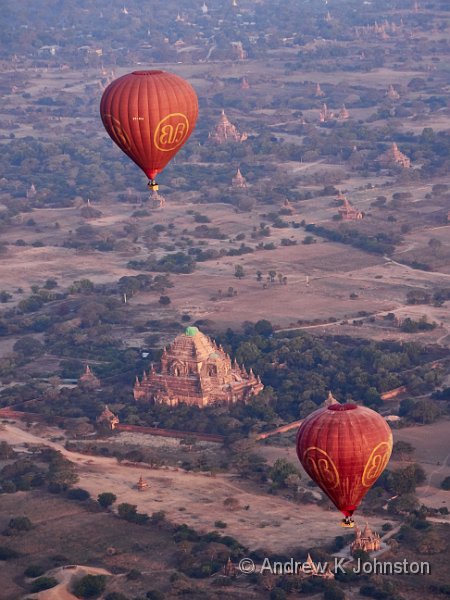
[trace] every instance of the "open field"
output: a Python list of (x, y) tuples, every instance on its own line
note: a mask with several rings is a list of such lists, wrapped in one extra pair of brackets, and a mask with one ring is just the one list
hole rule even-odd
[[(335, 510), (328, 511), (313, 505), (298, 505), (278, 496), (270, 496), (254, 489), (227, 475), (208, 476), (203, 474), (187, 473), (180, 470), (159, 470), (130, 467), (118, 464), (115, 459), (94, 456), (88, 457), (66, 450), (61, 446), (11, 425), (6, 425), (3, 435), (5, 440), (17, 447), (25, 443), (37, 444), (42, 442), (60, 451), (77, 465), (80, 477), (79, 485), (89, 491), (94, 498), (103, 491), (112, 491), (118, 498), (117, 502), (128, 502), (137, 505), (139, 510), (150, 514), (161, 510), (165, 511), (168, 519), (176, 523), (186, 523), (201, 532), (213, 531), (215, 521), (222, 518), (227, 524), (227, 532), (251, 549), (264, 548), (273, 552), (281, 552), (301, 546), (310, 547), (332, 541), (336, 535), (340, 535), (339, 516)], [(239, 503), (241, 509), (229, 511), (222, 504), (227, 497), (234, 497)], [(141, 473), (149, 483), (148, 491), (140, 492), (136, 490), (135, 485)], [(367, 518), (373, 527), (379, 528), (384, 520), (378, 518)]]

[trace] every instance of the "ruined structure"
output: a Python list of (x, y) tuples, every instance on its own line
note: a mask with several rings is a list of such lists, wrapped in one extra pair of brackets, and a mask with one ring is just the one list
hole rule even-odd
[(90, 368), (87, 364), (85, 371), (80, 377), (78, 381), (78, 386), (94, 390), (100, 388), (100, 381), (94, 374)]
[(344, 197), (342, 206), (338, 208), (339, 215), (343, 221), (347, 221), (362, 220), (364, 215), (363, 213), (352, 206), (346, 197)]
[(119, 419), (109, 408), (106, 404), (103, 412), (97, 417), (96, 422), (101, 426), (103, 426), (110, 430), (114, 430), (119, 423)]
[(247, 182), (245, 178), (242, 174), (239, 168), (238, 167), (235, 177), (232, 178), (232, 187), (237, 188), (245, 189), (249, 186), (247, 186)]
[(381, 546), (381, 542), (379, 534), (373, 533), (371, 529), (367, 522), (363, 532), (357, 526), (355, 529), (355, 539), (352, 543), (350, 548), (352, 554), (359, 550), (366, 552), (374, 552), (380, 550)]
[(387, 168), (391, 167), (396, 166), (403, 168), (410, 168), (411, 162), (409, 158), (399, 150), (397, 145), (394, 141), (390, 148), (380, 155), (378, 160), (382, 166)]
[(214, 142), (220, 144), (228, 142), (241, 142), (245, 141), (248, 137), (246, 133), (240, 133), (235, 126), (231, 123), (226, 115), (224, 110), (222, 110), (222, 113), (218, 123), (213, 131), (209, 135), (209, 140)]
[(195, 327), (188, 327), (183, 334), (179, 335), (169, 347), (164, 349), (160, 362), (156, 365), (152, 364), (148, 373), (144, 373), (141, 381), (137, 377), (134, 389), (134, 397), (136, 401), (165, 403), (172, 406), (182, 403), (203, 407), (216, 403), (229, 404), (245, 400), (259, 393), (263, 388), (260, 378), (251, 371), (247, 372), (244, 366), (239, 366), (236, 361), (232, 362), (221, 346), (202, 333)]

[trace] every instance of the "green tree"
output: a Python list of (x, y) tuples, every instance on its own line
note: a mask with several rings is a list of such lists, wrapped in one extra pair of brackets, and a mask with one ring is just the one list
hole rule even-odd
[(296, 467), (291, 463), (285, 459), (281, 458), (276, 460), (273, 466), (269, 472), (269, 476), (276, 488), (288, 487), (288, 479), (293, 475), (297, 476), (300, 481), (300, 473)]
[(100, 494), (99, 493), (97, 500), (101, 507), (105, 508), (105, 509), (109, 507), (115, 502), (117, 498), (115, 494), (110, 492), (104, 492)]
[(75, 583), (73, 587), (73, 592), (78, 598), (87, 599), (91, 599), (98, 598), (102, 594), (105, 589), (106, 585), (106, 576), (102, 575), (86, 575)]
[(243, 267), (241, 266), (243, 265), (236, 265), (235, 267), (235, 271), (234, 276), (239, 279), (241, 279), (245, 276), (245, 272)]

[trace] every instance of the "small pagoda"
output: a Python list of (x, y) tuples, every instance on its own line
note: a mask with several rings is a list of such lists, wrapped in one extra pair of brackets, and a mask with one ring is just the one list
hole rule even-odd
[(240, 88), (243, 90), (248, 90), (250, 89), (250, 85), (246, 77), (243, 77), (241, 81)]
[(389, 149), (379, 156), (378, 160), (382, 166), (387, 168), (396, 166), (403, 168), (410, 168), (411, 164), (409, 157), (402, 153), (395, 142), (393, 142)]
[(94, 374), (90, 368), (87, 364), (85, 371), (80, 377), (77, 384), (81, 387), (94, 390), (100, 388), (100, 381)]
[(242, 174), (240, 170), (238, 167), (236, 175), (232, 178), (232, 186), (235, 188), (245, 189), (248, 187), (247, 182), (245, 178)]
[(120, 422), (118, 416), (113, 413), (109, 408), (106, 404), (103, 411), (96, 419), (97, 424), (105, 426), (110, 430), (113, 431)]
[(392, 84), (391, 84), (385, 94), (388, 99), (392, 101), (396, 101), (400, 99), (400, 95), (396, 89), (394, 88)]
[(319, 83), (318, 82), (316, 88), (315, 93), (315, 97), (320, 98), (325, 96), (325, 92), (323, 92)]
[(346, 109), (345, 105), (342, 105), (337, 117), (338, 121), (344, 121), (349, 119), (350, 117), (349, 111)]
[(324, 103), (319, 113), (319, 121), (322, 122), (328, 122), (334, 119), (335, 117), (334, 113), (330, 110), (328, 108), (326, 104), (327, 103)]
[(230, 557), (228, 557), (228, 559), (222, 569), (223, 574), (225, 577), (229, 577), (233, 578), (237, 576), (237, 571), (235, 566)]
[(164, 348), (160, 362), (156, 365), (152, 364), (148, 372), (144, 372), (141, 381), (137, 377), (134, 387), (134, 397), (137, 402), (150, 403), (162, 403), (174, 406), (182, 403), (203, 407), (213, 404), (231, 404), (241, 401), (245, 401), (259, 393), (264, 387), (259, 377), (254, 375), (252, 368), (248, 371), (230, 358), (221, 346), (199, 331), (197, 327), (188, 327), (183, 334), (179, 335), (168, 348)]
[(340, 217), (343, 221), (348, 221), (363, 220), (363, 213), (352, 206), (345, 196), (342, 206), (338, 207), (338, 213)]
[(228, 142), (241, 142), (245, 141), (248, 137), (246, 133), (240, 133), (236, 127), (236, 126), (231, 123), (226, 115), (223, 109), (219, 121), (213, 131), (209, 135), (209, 140), (218, 144), (222, 144)]
[(311, 555), (308, 553), (306, 561), (303, 564), (297, 571), (297, 575), (301, 578), (318, 577), (322, 578), (327, 580), (334, 579), (334, 575), (331, 571), (329, 566), (325, 569), (327, 570), (319, 569), (317, 564), (313, 562)]
[(350, 547), (351, 552), (352, 556), (356, 551), (373, 552), (380, 550), (381, 546), (381, 541), (380, 537), (378, 533), (372, 531), (367, 522), (363, 531), (361, 531), (357, 526), (355, 529), (355, 538)]
[(332, 405), (335, 404), (339, 404), (339, 402), (333, 395), (331, 391), (329, 391), (326, 399), (322, 404), (323, 407), (327, 407)]
[(150, 487), (149, 486), (148, 482), (145, 481), (141, 475), (136, 485), (136, 488), (141, 492), (146, 490)]

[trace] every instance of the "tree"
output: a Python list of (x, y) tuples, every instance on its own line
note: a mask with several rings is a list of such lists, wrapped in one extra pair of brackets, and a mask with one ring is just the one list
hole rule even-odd
[(105, 509), (109, 507), (115, 502), (117, 498), (116, 495), (110, 492), (105, 492), (98, 495), (97, 502)]
[(163, 306), (167, 306), (171, 304), (171, 300), (169, 296), (167, 296), (161, 295), (159, 299), (159, 304), (161, 304)]
[(51, 577), (40, 577), (32, 582), (30, 589), (31, 593), (37, 593), (44, 590), (52, 588), (58, 584), (58, 582), (55, 578)]
[(272, 468), (269, 472), (269, 476), (275, 486), (279, 488), (288, 487), (288, 480), (291, 475), (296, 475), (300, 481), (300, 473), (296, 467), (291, 463), (285, 459), (281, 458), (277, 459)]
[(243, 267), (241, 266), (243, 265), (236, 265), (235, 267), (235, 271), (234, 276), (239, 279), (241, 279), (245, 276), (245, 272)]
[(442, 243), (440, 240), (435, 238), (431, 238), (428, 243), (428, 245), (432, 251), (435, 257), (437, 255), (438, 251), (442, 247)]
[(447, 476), (441, 483), (440, 485), (441, 489), (448, 491), (450, 490), (450, 476)]
[(11, 519), (10, 520), (8, 525), (9, 529), (13, 529), (17, 531), (29, 531), (32, 527), (32, 523), (29, 518), (25, 516), (20, 516), (22, 517), (15, 517)]
[(42, 354), (44, 350), (44, 345), (38, 340), (32, 337), (23, 337), (18, 340), (13, 346), (13, 350), (19, 354), (23, 355), (25, 357), (32, 357), (37, 356)]
[(410, 443), (405, 441), (400, 440), (395, 442), (393, 446), (393, 455), (400, 458), (401, 460), (405, 460), (405, 457), (411, 457), (414, 451), (414, 447)]
[(102, 594), (105, 589), (106, 585), (106, 576), (102, 575), (86, 575), (76, 582), (73, 587), (73, 593), (79, 598), (85, 599), (98, 598)]
[(74, 489), (70, 489), (67, 493), (67, 497), (72, 500), (83, 501), (84, 501), (90, 498), (90, 494), (88, 491), (81, 488), (76, 488)]

